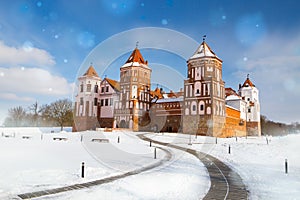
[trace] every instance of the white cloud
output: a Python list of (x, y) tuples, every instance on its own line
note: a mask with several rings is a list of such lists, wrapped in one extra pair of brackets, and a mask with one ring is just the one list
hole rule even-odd
[(242, 57), (238, 63), (239, 70), (236, 74), (237, 77), (245, 77), (246, 73), (250, 73), (250, 77), (260, 90), (261, 104), (262, 113), (272, 120), (286, 122), (300, 121), (299, 110), (295, 109), (297, 107), (300, 96), (300, 47), (300, 36), (290, 37), (285, 37), (278, 35), (273, 35), (265, 39), (244, 54), (248, 57), (248, 60), (243, 62)]
[(22, 65), (29, 66), (51, 66), (55, 65), (55, 61), (53, 57), (46, 51), (42, 49), (35, 48), (29, 41), (26, 41), (22, 47), (12, 47), (5, 45), (3, 41), (0, 41), (0, 63), (1, 65), (14, 66)]
[(62, 96), (70, 95), (72, 92), (72, 84), (68, 83), (66, 79), (63, 77), (51, 74), (50, 72), (43, 69), (33, 68), (16, 67), (12, 68), (0, 68), (0, 86), (1, 84), (0, 93), (3, 94), (11, 93), (14, 94), (26, 94), (26, 96), (30, 95)]
[(30, 97), (26, 97), (25, 95), (25, 97), (17, 96), (16, 94), (12, 93), (0, 93), (0, 99), (4, 100), (13, 101), (29, 102), (35, 101), (34, 100), (34, 99)]

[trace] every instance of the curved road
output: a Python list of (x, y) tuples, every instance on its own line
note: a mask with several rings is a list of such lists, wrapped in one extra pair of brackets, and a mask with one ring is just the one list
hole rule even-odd
[(149, 170), (159, 166), (166, 162), (171, 160), (173, 156), (171, 152), (165, 149), (160, 147), (155, 147), (162, 150), (166, 153), (165, 157), (161, 160), (159, 160), (159, 161), (144, 167), (122, 174), (105, 178), (80, 184), (76, 184), (62, 187), (58, 188), (39, 191), (28, 193), (21, 194), (17, 195), (19, 198), (24, 199), (30, 199), (48, 195), (50, 195), (73, 190), (77, 190), (107, 183), (123, 178), (141, 173)]
[(204, 198), (206, 200), (219, 200), (230, 199), (235, 200), (248, 199), (248, 192), (240, 176), (234, 171), (221, 161), (214, 157), (210, 155), (191, 149), (178, 146), (170, 143), (166, 143), (154, 140), (147, 137), (143, 134), (136, 135), (143, 140), (155, 143), (161, 145), (170, 147), (184, 151), (189, 153), (195, 156), (204, 164), (208, 171), (210, 178), (211, 182), (211, 186), (207, 194)]

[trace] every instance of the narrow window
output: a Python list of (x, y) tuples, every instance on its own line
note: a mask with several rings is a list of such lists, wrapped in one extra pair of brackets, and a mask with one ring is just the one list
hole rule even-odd
[(106, 86), (106, 92), (109, 92), (109, 86)]
[(87, 84), (87, 92), (91, 92), (91, 84)]
[(81, 97), (80, 100), (80, 105), (83, 105), (83, 97)]
[(199, 94), (200, 92), (199, 88), (198, 90), (197, 88), (196, 93)]
[(101, 101), (100, 105), (103, 106), (104, 104), (104, 100), (102, 98)]
[(105, 99), (105, 106), (108, 106), (108, 100), (110, 99)]
[(204, 109), (204, 105), (200, 105), (200, 110), (203, 111)]
[(98, 102), (98, 98), (94, 98), (94, 106), (97, 106)]
[(101, 93), (104, 93), (104, 87), (101, 87)]
[(83, 84), (81, 84), (80, 87), (80, 92), (83, 92)]
[(95, 93), (98, 93), (98, 85), (95, 85), (94, 90)]
[(193, 111), (196, 111), (196, 105), (193, 105), (192, 108)]
[(248, 113), (251, 113), (251, 108), (248, 108)]

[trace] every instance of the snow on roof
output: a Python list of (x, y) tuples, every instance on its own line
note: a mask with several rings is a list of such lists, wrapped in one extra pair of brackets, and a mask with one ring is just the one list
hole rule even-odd
[(201, 45), (200, 45), (196, 51), (190, 59), (192, 59), (204, 57), (214, 57), (219, 59), (216, 55), (207, 44), (204, 40)]
[(241, 97), (240, 97), (236, 95), (230, 95), (226, 97), (225, 101), (234, 100), (241, 100)]
[(122, 67), (138, 66), (142, 66), (143, 67), (149, 68), (148, 65), (148, 61), (145, 61), (143, 57), (138, 48), (135, 48), (125, 63)]
[(128, 62), (130, 63), (126, 63), (121, 67), (126, 67), (135, 66), (140, 67), (140, 66), (144, 67), (149, 68), (146, 64), (144, 64), (137, 62)]
[(179, 102), (183, 101), (183, 97), (180, 97), (176, 98), (165, 98), (159, 99), (155, 102), (158, 103), (162, 103), (175, 102)]

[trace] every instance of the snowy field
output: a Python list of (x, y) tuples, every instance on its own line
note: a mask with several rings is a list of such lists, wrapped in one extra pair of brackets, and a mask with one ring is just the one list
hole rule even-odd
[[(259, 199), (276, 199), (280, 200), (285, 199), (300, 199), (300, 134), (278, 137), (268, 137), (269, 142), (267, 143), (266, 137), (258, 137), (238, 138), (218, 138), (217, 143), (215, 138), (190, 136), (179, 134), (165, 134), (150, 135), (152, 138), (156, 140), (175, 143), (182, 146), (199, 150), (210, 154), (218, 158), (224, 162), (239, 173), (250, 192), (250, 199), (256, 200)], [(288, 162), (288, 174), (285, 173), (285, 158)], [(193, 145), (187, 145), (191, 141)], [(230, 155), (229, 152), (229, 145), (230, 147)]]
[[(154, 147), (150, 147), (149, 143), (139, 140), (134, 133), (118, 131), (114, 132), (99, 132), (89, 131), (78, 133), (66, 132), (71, 130), (69, 128), (60, 133), (58, 128), (47, 128), (43, 129), (33, 128), (0, 128), (0, 158), (1, 162), (0, 169), (0, 199), (11, 199), (16, 198), (18, 194), (55, 188), (73, 184), (86, 182), (120, 174), (152, 164), (165, 157), (165, 153), (161, 150), (157, 149), (157, 159), (153, 158)], [(198, 199), (205, 196), (210, 186), (210, 182), (207, 171), (201, 162), (192, 156), (177, 150), (169, 149), (173, 156), (171, 161), (165, 163), (161, 166), (140, 174), (131, 176), (106, 184), (76, 191), (72, 191), (38, 198), (39, 199), (179, 199)], [(81, 163), (85, 162), (85, 178), (81, 178)], [(103, 140), (100, 143), (98, 139)]]

